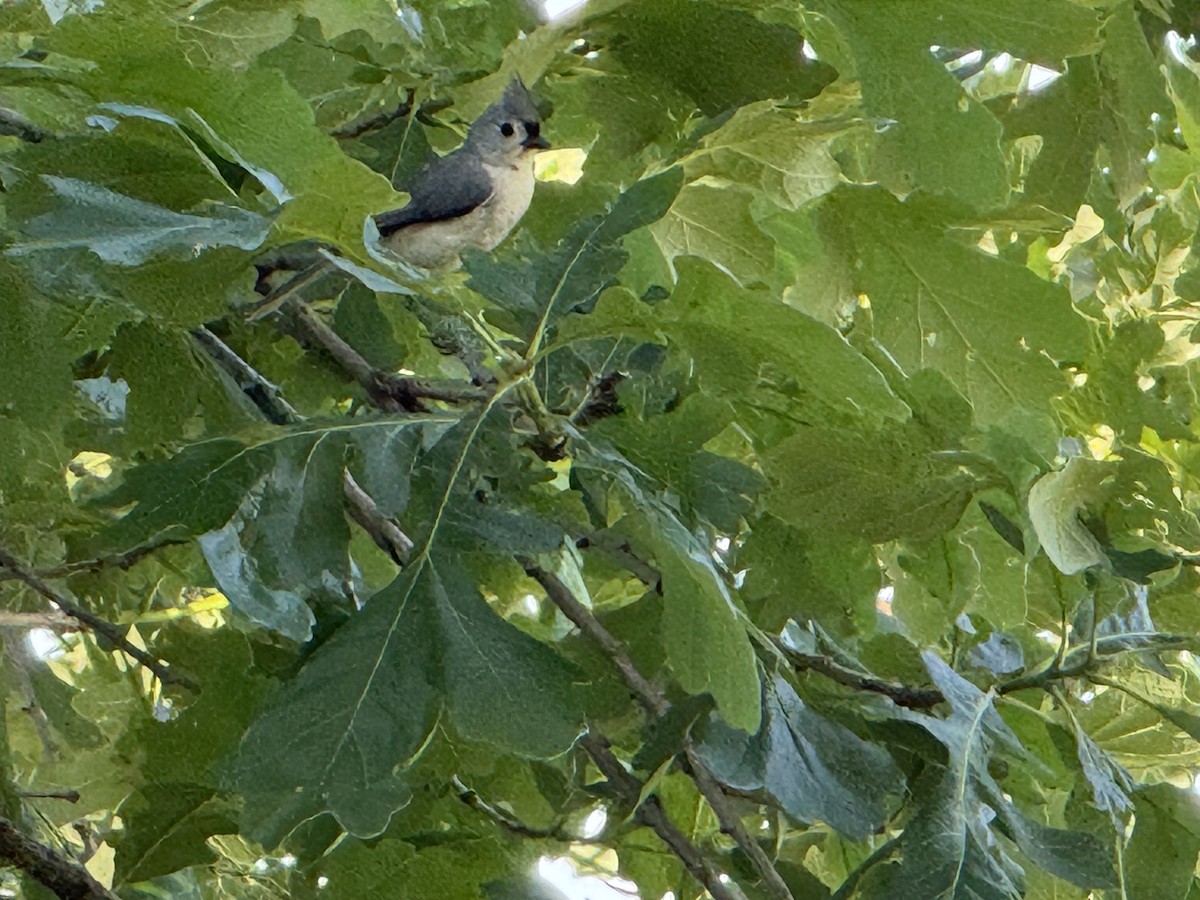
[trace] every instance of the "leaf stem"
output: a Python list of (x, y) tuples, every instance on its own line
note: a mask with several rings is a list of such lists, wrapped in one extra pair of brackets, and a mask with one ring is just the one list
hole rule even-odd
[(558, 841), (562, 843), (591, 843), (588, 839), (579, 837), (566, 832), (561, 824), (548, 828), (536, 828), (523, 822), (503, 809), (487, 802), (468, 786), (456, 774), (452, 776), (451, 783), (459, 798), (464, 804), (484, 814), (510, 833), (523, 837)]

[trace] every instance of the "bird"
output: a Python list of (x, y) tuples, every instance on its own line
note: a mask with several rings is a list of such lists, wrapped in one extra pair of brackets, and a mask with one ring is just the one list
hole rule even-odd
[[(514, 76), (499, 100), (487, 108), (469, 127), (466, 141), (450, 154), (432, 159), (405, 188), (411, 199), (405, 206), (372, 217), (384, 248), (405, 263), (427, 269), (439, 269), (459, 264), (461, 251), (471, 247), (490, 252), (504, 240), (528, 210), (534, 191), (533, 157), (551, 145), (541, 133), (541, 118), (522, 80)], [(277, 310), (295, 291), (331, 270), (331, 264), (308, 248), (289, 255), (283, 252), (257, 263), (258, 277), (255, 290), (266, 298), (247, 311), (247, 320), (255, 321)], [(292, 278), (282, 281), (278, 276), (290, 270)]]
[(384, 247), (407, 263), (431, 270), (456, 264), (462, 251), (470, 247), (490, 252), (504, 240), (528, 210), (534, 191), (533, 161), (537, 153), (551, 146), (541, 132), (540, 116), (520, 78), (513, 78), (499, 100), (487, 108), (470, 126), (466, 140), (457, 150), (429, 162), (407, 188), (411, 200), (406, 206), (374, 217)]

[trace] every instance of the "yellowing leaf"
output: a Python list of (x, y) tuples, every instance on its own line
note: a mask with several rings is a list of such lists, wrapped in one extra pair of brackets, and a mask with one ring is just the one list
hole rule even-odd
[(536, 156), (534, 162), (534, 173), (537, 180), (544, 182), (560, 182), (572, 185), (579, 181), (583, 174), (583, 166), (587, 158), (587, 152), (580, 148), (566, 148), (543, 151)]

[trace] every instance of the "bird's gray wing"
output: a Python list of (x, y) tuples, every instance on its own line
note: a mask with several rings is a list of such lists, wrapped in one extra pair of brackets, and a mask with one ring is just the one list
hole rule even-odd
[(457, 153), (436, 159), (423, 169), (409, 188), (410, 202), (400, 209), (383, 213), (374, 218), (381, 236), (385, 237), (409, 225), (449, 220), (466, 215), (487, 201), (492, 193), (491, 180), (478, 160), (463, 160)]

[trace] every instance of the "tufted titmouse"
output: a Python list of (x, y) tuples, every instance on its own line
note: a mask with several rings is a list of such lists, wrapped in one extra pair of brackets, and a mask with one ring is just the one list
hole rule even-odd
[[(491, 251), (506, 237), (528, 209), (534, 189), (533, 159), (537, 152), (550, 146), (540, 132), (540, 118), (521, 79), (513, 78), (500, 100), (488, 107), (470, 127), (466, 141), (456, 150), (427, 164), (407, 188), (411, 198), (406, 206), (374, 217), (383, 246), (408, 263), (426, 268), (437, 268), (456, 262), (461, 251), (470, 247)], [(329, 271), (328, 261), (311, 262), (311, 251), (301, 257), (309, 261), (299, 266), (287, 257), (259, 263), (256, 290), (267, 297), (248, 312), (248, 320), (256, 320), (274, 311), (294, 290)], [(304, 270), (280, 287), (271, 283), (281, 270)]]
[(499, 101), (489, 107), (470, 127), (466, 141), (457, 150), (428, 164), (408, 188), (411, 198), (407, 206), (375, 217), (383, 245), (406, 262), (426, 268), (440, 267), (456, 261), (461, 250), (472, 247), (490, 251), (504, 239), (528, 209), (534, 189), (533, 159), (537, 152), (550, 146), (540, 132), (540, 118), (522, 81), (514, 77)]

